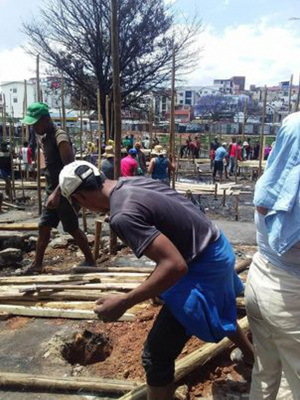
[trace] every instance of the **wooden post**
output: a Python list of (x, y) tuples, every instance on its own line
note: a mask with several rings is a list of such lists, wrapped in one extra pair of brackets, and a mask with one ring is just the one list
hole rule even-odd
[[(27, 80), (25, 80), (24, 83), (24, 99), (25, 113), (26, 115), (28, 104), (27, 87)], [(29, 126), (27, 125), (25, 125), (25, 133), (26, 131), (25, 138), (27, 142), (29, 139)]]
[(86, 213), (86, 209), (84, 208), (82, 208), (82, 214), (83, 226), (83, 230), (86, 234), (87, 230), (87, 224)]
[(7, 138), (6, 125), (6, 107), (5, 94), (2, 94), (3, 98), (3, 107), (2, 111), (3, 133), (3, 138), (2, 136), (3, 142), (6, 142)]
[(151, 151), (153, 147), (153, 108), (151, 104), (149, 111), (149, 117), (148, 115), (149, 120), (149, 147)]
[[(173, 44), (172, 65), (172, 71), (171, 92), (171, 115), (170, 134), (170, 152), (172, 160), (172, 162), (175, 162), (175, 51), (174, 38), (173, 40)], [(172, 188), (175, 189), (175, 174), (176, 173), (172, 172)]]
[(222, 206), (225, 207), (226, 205), (226, 193), (227, 189), (225, 189), (227, 188), (223, 189), (223, 197)]
[(293, 74), (292, 74), (290, 79), (289, 90), (288, 105), (288, 112), (289, 114), (292, 112), (292, 108), (291, 99), (292, 95), (293, 79)]
[(264, 156), (264, 130), (266, 113), (267, 95), (267, 86), (265, 86), (264, 91), (264, 98), (262, 116), (261, 132), (260, 139), (260, 147), (259, 164), (259, 168), (258, 175), (261, 176), (262, 172), (262, 163)]
[[(40, 149), (41, 149), (39, 137), (38, 136), (37, 145), (38, 143), (37, 150), (37, 183), (38, 195), (39, 215), (43, 214), (42, 213), (42, 204), (41, 191), (40, 168), (41, 164)], [(40, 102), (41, 100), (40, 82), (39, 65), (39, 55), (37, 55), (36, 75), (37, 83), (37, 101)]]
[(15, 179), (14, 164), (13, 154), (14, 152), (14, 121), (13, 123), (14, 115), (12, 111), (12, 120), (10, 124), (9, 123), (9, 127), (10, 147), (10, 155), (11, 165), (11, 169), (12, 193), (12, 199), (16, 199)]
[(105, 138), (106, 145), (110, 137), (110, 126), (109, 109), (109, 97), (107, 94), (105, 100), (106, 100), (105, 113), (106, 121)]
[(98, 118), (98, 142), (98, 166), (99, 172), (101, 169), (101, 157), (102, 141), (101, 122), (101, 99), (100, 90), (98, 87), (97, 94), (97, 100)]
[(242, 130), (242, 144), (244, 143), (245, 137), (245, 131), (247, 118), (248, 106), (248, 99), (246, 99), (244, 109), (244, 114)]
[(102, 225), (102, 221), (100, 220), (96, 220), (95, 223), (95, 235), (94, 252), (94, 260), (96, 261), (99, 257), (100, 241), (101, 237)]
[(217, 200), (218, 189), (218, 185), (216, 182), (215, 185), (214, 199)]
[(25, 201), (25, 196), (24, 183), (22, 171), (22, 166), (21, 161), (20, 159), (19, 166), (19, 171), (21, 182), (22, 191), (23, 201)]
[(297, 98), (295, 107), (295, 111), (296, 113), (299, 109), (300, 97), (300, 75), (299, 78), (298, 91)]
[(235, 198), (235, 218), (237, 222), (239, 219), (239, 197), (238, 194)]
[(66, 126), (66, 114), (64, 97), (65, 95), (64, 85), (64, 81), (63, 70), (61, 73), (61, 100), (62, 118), (62, 129), (66, 132), (67, 127)]
[[(119, 39), (118, 23), (117, 6), (117, 0), (111, 0), (111, 37), (112, 55), (113, 77), (113, 89), (114, 111), (114, 136), (115, 146), (114, 169), (114, 177), (117, 181), (121, 174), (121, 136), (122, 132), (121, 113), (121, 93), (120, 82)], [(111, 254), (116, 254), (117, 250), (117, 238), (115, 234), (111, 230), (110, 250)]]
[(81, 93), (80, 100), (80, 158), (82, 161), (83, 153), (82, 139), (83, 135), (83, 97)]

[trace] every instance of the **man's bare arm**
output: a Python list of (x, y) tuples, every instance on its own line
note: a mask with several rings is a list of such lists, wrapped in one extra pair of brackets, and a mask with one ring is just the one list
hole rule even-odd
[(188, 269), (187, 264), (177, 249), (169, 239), (161, 233), (148, 247), (143, 253), (158, 264), (151, 276), (139, 286), (135, 289), (124, 295), (117, 296), (113, 296), (104, 300), (100, 299), (96, 304), (97, 304), (95, 311), (99, 317), (107, 321), (118, 319), (127, 309), (137, 304), (146, 300), (157, 296), (174, 285), (181, 278), (187, 273)]

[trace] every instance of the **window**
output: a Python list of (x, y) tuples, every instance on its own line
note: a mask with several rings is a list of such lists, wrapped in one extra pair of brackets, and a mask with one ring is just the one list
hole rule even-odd
[(17, 88), (13, 88), (13, 93), (17, 93)]
[(180, 100), (180, 104), (183, 104), (183, 100)]
[(191, 99), (186, 99), (186, 104), (192, 105), (191, 104)]
[(18, 103), (18, 99), (16, 98), (14, 98), (13, 101), (14, 103)]
[(192, 91), (186, 91), (186, 98), (191, 98), (192, 96)]

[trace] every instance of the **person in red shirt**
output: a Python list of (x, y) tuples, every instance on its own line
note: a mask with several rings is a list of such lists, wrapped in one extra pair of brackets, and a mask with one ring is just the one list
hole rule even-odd
[(241, 150), (240, 141), (237, 145), (236, 140), (236, 139), (234, 136), (232, 139), (232, 142), (229, 147), (229, 175), (233, 175), (235, 174), (236, 162), (236, 153), (238, 149), (238, 160), (242, 160), (241, 155)]
[(128, 156), (122, 159), (121, 162), (121, 175), (124, 177), (131, 177), (136, 175), (137, 173), (138, 164), (136, 160), (137, 150), (133, 148), (128, 151)]

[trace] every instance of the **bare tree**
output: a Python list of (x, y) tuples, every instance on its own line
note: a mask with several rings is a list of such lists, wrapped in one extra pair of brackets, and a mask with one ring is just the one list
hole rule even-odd
[[(42, 59), (53, 67), (63, 71), (68, 83), (72, 86), (74, 96), (78, 99), (81, 94), (89, 99), (91, 107), (96, 107), (96, 92), (99, 87), (101, 94), (101, 114), (105, 116), (105, 96), (109, 95), (112, 101), (112, 73), (110, 21), (110, 0), (49, 0), (40, 13), (39, 19), (24, 24), (24, 30), (29, 39), (28, 51), (33, 54), (39, 53)], [(201, 21), (196, 17), (191, 21), (176, 25), (170, 9), (166, 7), (163, 0), (118, 0), (120, 55), (120, 73), (122, 93), (122, 103), (124, 107), (137, 106), (141, 98), (155, 88), (164, 86), (169, 83), (171, 71), (172, 48), (174, 42), (178, 70), (185, 68), (185, 74), (194, 67), (198, 61), (200, 49), (196, 45), (198, 37), (202, 30)]]

